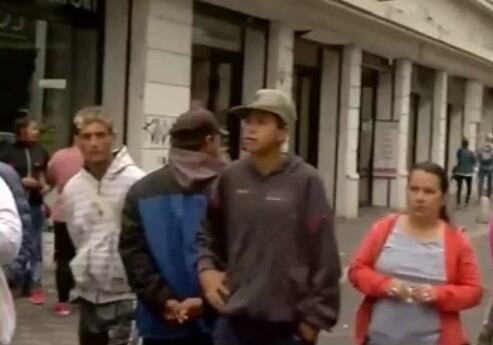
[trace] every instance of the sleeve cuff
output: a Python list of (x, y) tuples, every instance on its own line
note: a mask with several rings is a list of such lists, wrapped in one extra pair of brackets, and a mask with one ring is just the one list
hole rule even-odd
[(216, 270), (217, 268), (213, 261), (214, 260), (207, 259), (203, 259), (199, 261), (197, 265), (197, 271), (199, 274), (207, 270)]

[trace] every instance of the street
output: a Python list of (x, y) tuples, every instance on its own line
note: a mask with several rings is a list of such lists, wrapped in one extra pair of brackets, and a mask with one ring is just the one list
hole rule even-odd
[[(77, 345), (77, 315), (66, 318), (60, 318), (53, 315), (51, 309), (55, 296), (52, 268), (48, 268), (45, 281), (49, 294), (49, 303), (41, 307), (30, 306), (25, 299), (17, 300), (19, 322), (17, 336), (13, 345)], [(474, 343), (482, 322), (486, 307), (490, 298), (489, 288), (490, 276), (490, 261), (487, 237), (487, 226), (475, 223), (475, 207), (465, 210), (461, 210), (455, 213), (453, 218), (457, 225), (466, 227), (475, 249), (481, 268), (482, 276), (486, 291), (482, 306), (464, 313), (463, 319), (464, 325), (470, 340)], [(351, 344), (354, 314), (360, 300), (359, 296), (343, 277), (342, 290), (342, 311), (339, 323), (332, 333), (322, 335), (319, 344), (324, 345), (347, 345)], [(376, 209), (363, 210), (361, 217), (356, 220), (338, 222), (337, 229), (341, 257), (345, 268), (354, 249), (368, 225), (384, 211)]]

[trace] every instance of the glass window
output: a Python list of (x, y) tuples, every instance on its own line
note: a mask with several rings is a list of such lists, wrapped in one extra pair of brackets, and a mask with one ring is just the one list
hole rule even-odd
[(0, 132), (11, 132), (16, 117), (27, 111), (43, 125), (42, 141), (49, 151), (67, 145), (70, 141), (71, 120), (75, 112), (82, 107), (95, 104), (100, 101), (103, 12), (103, 2), (95, 0), (81, 1), (38, 0), (33, 3), (26, 1), (21, 4), (7, 0), (0, 0), (0, 76)]

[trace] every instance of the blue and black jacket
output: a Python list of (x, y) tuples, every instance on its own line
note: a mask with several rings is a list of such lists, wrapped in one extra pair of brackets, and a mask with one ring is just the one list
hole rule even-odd
[(206, 191), (210, 181), (204, 181), (187, 188), (180, 186), (170, 167), (165, 167), (150, 174), (135, 184), (128, 193), (123, 210), (122, 227), (120, 242), (120, 251), (131, 287), (138, 297), (137, 323), (141, 336), (146, 339), (174, 339), (195, 336), (207, 335), (211, 329), (212, 318), (205, 318), (191, 321), (182, 326), (165, 321), (164, 314), (166, 301), (170, 299), (183, 300), (188, 298), (201, 296), (196, 267), (197, 254), (196, 238), (202, 220), (205, 215), (207, 202)]

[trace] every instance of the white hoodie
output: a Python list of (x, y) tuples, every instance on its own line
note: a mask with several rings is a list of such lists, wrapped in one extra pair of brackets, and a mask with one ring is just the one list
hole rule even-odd
[(11, 294), (1, 266), (13, 260), (17, 255), (21, 245), (22, 237), (22, 226), (13, 195), (4, 180), (0, 178), (0, 344), (10, 344), (15, 328), (15, 309)]
[(122, 148), (115, 157), (102, 179), (98, 181), (87, 171), (83, 169), (68, 182), (63, 191), (63, 199), (68, 230), (76, 249), (76, 257), (70, 262), (76, 284), (75, 292), (79, 297), (96, 304), (103, 304), (133, 298), (118, 250), (118, 245), (121, 228), (121, 215), (124, 201), (129, 188), (145, 175), (135, 164), (127, 152), (126, 148)]
[(12, 261), (17, 256), (20, 246), (22, 238), (22, 227), (16, 206), (14, 198), (9, 188), (3, 179), (0, 178), (0, 266)]

